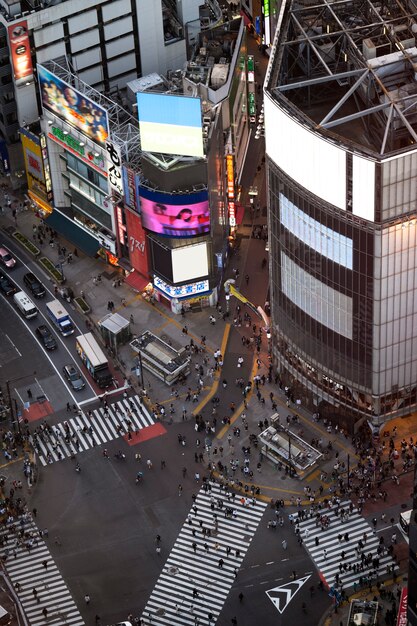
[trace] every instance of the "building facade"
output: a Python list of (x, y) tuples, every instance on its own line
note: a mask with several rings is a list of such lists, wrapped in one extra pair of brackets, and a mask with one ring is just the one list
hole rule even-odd
[[(204, 3), (199, 0), (161, 0), (153, 3), (147, 0), (22, 0), (15, 2), (0, 0), (0, 135), (9, 147), (10, 170), (23, 166), (18, 134), (19, 128), (34, 123), (39, 117), (36, 80), (36, 64), (65, 56), (72, 69), (82, 81), (113, 98), (132, 79), (152, 71), (163, 73), (182, 66), (186, 60), (186, 23), (199, 19)], [(208, 18), (216, 19), (217, 1), (211, 0), (212, 10), (208, 12)]]
[(269, 218), (273, 355), (281, 377), (303, 401), (351, 430), (365, 418), (376, 426), (395, 416), (409, 414), (417, 406), (417, 185), (417, 120), (413, 103), (417, 88), (415, 76), (417, 15), (413, 2), (398, 7), (389, 1), (381, 11), (370, 2), (365, 9), (359, 1), (335, 3), (322, 0), (312, 8), (284, 1), (279, 10), (278, 23), (265, 85), (265, 129), (269, 192), (268, 204)]

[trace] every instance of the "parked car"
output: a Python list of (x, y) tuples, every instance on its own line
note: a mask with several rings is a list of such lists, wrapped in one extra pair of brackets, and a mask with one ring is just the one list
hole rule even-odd
[(16, 261), (8, 249), (4, 246), (0, 246), (0, 263), (1, 263), (5, 266), (10, 269), (16, 266)]
[(24, 275), (23, 280), (25, 284), (30, 290), (35, 297), (39, 298), (44, 297), (46, 292), (45, 288), (38, 278), (33, 274), (33, 273), (29, 272)]
[(1, 274), (0, 275), (0, 289), (6, 296), (10, 296), (20, 290), (14, 283), (14, 282), (10, 280), (8, 276)]
[(83, 378), (77, 368), (73, 364), (69, 364), (64, 366), (63, 371), (65, 377), (70, 384), (73, 390), (78, 391), (85, 387), (85, 382)]
[(36, 334), (47, 350), (54, 350), (58, 347), (55, 339), (53, 335), (49, 329), (46, 325), (41, 325), (36, 328)]

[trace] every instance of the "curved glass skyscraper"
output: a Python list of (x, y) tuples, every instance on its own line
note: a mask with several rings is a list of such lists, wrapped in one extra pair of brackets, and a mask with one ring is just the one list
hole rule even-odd
[(265, 86), (265, 129), (269, 190), (268, 204), (270, 243), (271, 301), (274, 360), (282, 379), (301, 400), (349, 428), (364, 417), (376, 424), (413, 411), (417, 401), (417, 2), (323, 1), (312, 3), (283, 1)]

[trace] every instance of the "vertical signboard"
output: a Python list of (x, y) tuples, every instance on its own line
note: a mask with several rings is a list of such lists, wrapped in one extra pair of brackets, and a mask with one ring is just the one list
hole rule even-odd
[(123, 175), (123, 182), (124, 200), (126, 205), (133, 210), (138, 213), (140, 212), (139, 195), (139, 187), (140, 179), (139, 175), (131, 168), (127, 166), (123, 165), (122, 171)]
[(16, 86), (20, 86), (31, 80), (33, 77), (33, 69), (31, 57), (29, 36), (28, 33), (27, 21), (25, 20), (8, 27), (8, 31), (10, 55), (13, 71)]
[(255, 64), (253, 55), (248, 55), (247, 60), (247, 67), (248, 89), (248, 103), (249, 117), (250, 123), (256, 123), (256, 109), (255, 86)]
[(227, 185), (229, 217), (229, 224), (232, 228), (236, 226), (235, 201), (234, 169), (233, 158), (233, 154), (226, 154)]
[(263, 0), (263, 4), (264, 26), (264, 39), (263, 43), (269, 46), (271, 42), (270, 23), (270, 0)]
[(110, 141), (108, 138), (105, 143), (107, 154), (108, 176), (108, 181), (112, 191), (121, 198), (123, 197), (122, 166), (121, 153), (120, 147)]
[(146, 244), (146, 234), (144, 229), (143, 229), (139, 215), (127, 210), (126, 210), (125, 215), (128, 238), (129, 252), (129, 259), (132, 267), (137, 271), (144, 276), (148, 276), (149, 271)]

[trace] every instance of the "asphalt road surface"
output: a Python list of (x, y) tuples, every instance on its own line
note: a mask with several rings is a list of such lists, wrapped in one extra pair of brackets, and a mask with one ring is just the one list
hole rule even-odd
[[(198, 493), (201, 485), (193, 479), (196, 468), (203, 474), (203, 466), (194, 462), (194, 431), (191, 423), (170, 426), (166, 434), (130, 448), (122, 439), (106, 444), (110, 459), (103, 457), (103, 446), (88, 450), (78, 456), (81, 472), (75, 472), (75, 461), (68, 460), (48, 466), (42, 470), (34, 495), (38, 526), (49, 530), (49, 544), (58, 566), (86, 622), (91, 623), (97, 613), (106, 625), (126, 618), (129, 613), (140, 615), (148, 600), (193, 503), (191, 495)], [(319, 583), (317, 573), (304, 549), (299, 546), (287, 520), (283, 528), (275, 531), (266, 527), (271, 514), (266, 508), (253, 540), (230, 591), (217, 624), (228, 624), (235, 615), (239, 625), (252, 625), (262, 617), (262, 624), (285, 624), (290, 619), (303, 619), (303, 623), (317, 623), (324, 608), (331, 601), (324, 592), (315, 591), (314, 602), (310, 602), (310, 587)], [(136, 485), (134, 478), (139, 468), (144, 472), (143, 484)], [(178, 444), (177, 434), (187, 435), (188, 445), (184, 448)], [(126, 453), (126, 460), (120, 461), (113, 456), (120, 448)], [(161, 555), (156, 554), (155, 536), (161, 535)], [(265, 593), (277, 587), (284, 587), (271, 593), (275, 601), (275, 605)], [(86, 607), (83, 598), (87, 592), (91, 598), (90, 606)], [(302, 601), (309, 605), (307, 615), (301, 612)], [(133, 457), (138, 450), (143, 457), (139, 464)], [(147, 458), (154, 462), (151, 471), (146, 468)], [(295, 581), (307, 578), (301, 585), (291, 580), (295, 569)], [(285, 551), (281, 544), (284, 537), (289, 543)], [(187, 477), (182, 476), (182, 467), (187, 467)], [(183, 486), (182, 496), (178, 496), (179, 483)], [(59, 546), (53, 543), (54, 536), (59, 536)], [(245, 595), (241, 603), (238, 598), (240, 591)], [(161, 470), (161, 460), (165, 461), (166, 467)]]

